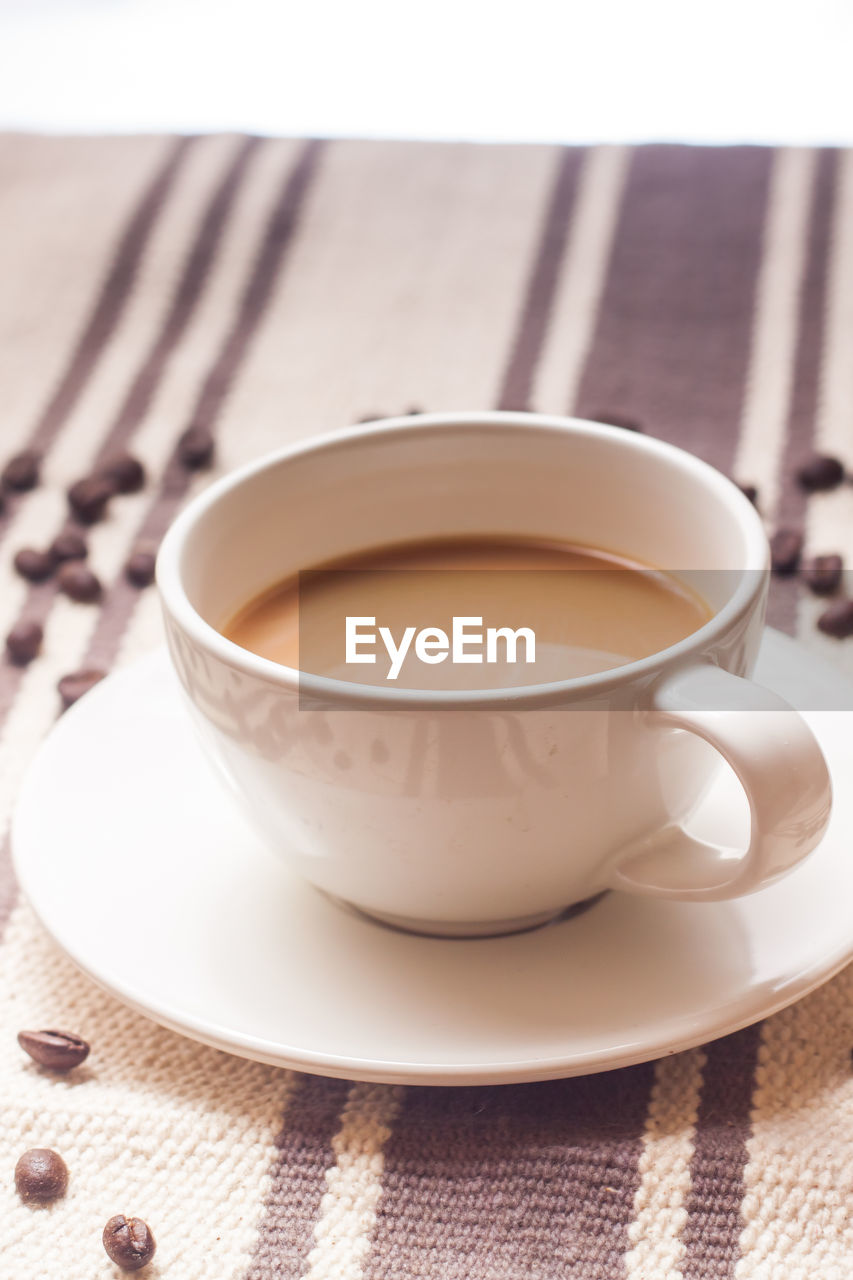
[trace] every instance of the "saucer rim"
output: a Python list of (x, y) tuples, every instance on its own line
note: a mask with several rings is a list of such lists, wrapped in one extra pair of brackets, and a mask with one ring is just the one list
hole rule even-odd
[[(499, 1062), (437, 1063), (378, 1057), (363, 1057), (315, 1050), (234, 1031), (212, 1019), (196, 1017), (92, 969), (82, 957), (72, 935), (43, 916), (27, 875), (26, 839), (20, 833), (47, 754), (57, 749), (56, 743), (74, 734), (78, 719), (87, 716), (97, 704), (109, 699), (118, 682), (139, 680), (146, 668), (169, 670), (165, 647), (161, 647), (107, 677), (62, 716), (36, 753), (19, 793), (11, 828), (12, 861), (20, 889), (40, 923), (65, 954), (95, 985), (137, 1012), (176, 1033), (225, 1052), (277, 1067), (330, 1077), (400, 1085), (450, 1086), (525, 1083), (590, 1074), (636, 1065), (679, 1053), (735, 1032), (783, 1010), (837, 975), (853, 958), (853, 926), (848, 942), (821, 956), (821, 961), (780, 979), (782, 985), (774, 989), (770, 1000), (765, 985), (749, 987), (727, 1006), (730, 1015), (721, 1018), (721, 1007), (712, 1005), (700, 1015), (682, 1015), (657, 1028), (653, 1040), (631, 1040), (609, 1048), (563, 1053), (545, 1058), (520, 1057)], [(767, 627), (762, 643), (788, 650), (791, 657), (822, 667), (842, 684), (850, 685), (845, 676), (786, 636)], [(435, 939), (437, 946), (459, 946), (460, 939)], [(490, 940), (473, 940), (473, 946)]]

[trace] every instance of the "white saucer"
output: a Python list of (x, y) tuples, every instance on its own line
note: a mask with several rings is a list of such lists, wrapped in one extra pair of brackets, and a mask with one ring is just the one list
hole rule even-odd
[[(828, 835), (806, 864), (775, 887), (734, 903), (689, 905), (609, 894), (583, 914), (526, 934), (479, 940), (438, 939), (400, 934), (336, 905), (286, 872), (250, 832), (199, 752), (164, 651), (101, 683), (60, 720), (37, 756), (20, 797), (13, 834), (16, 869), (23, 889), (45, 926), (73, 960), (101, 986), (160, 1023), (222, 1049), (273, 1064), (329, 1075), (400, 1083), (447, 1084), (523, 1081), (580, 1074), (636, 1063), (728, 1033), (785, 1006), (834, 974), (853, 956), (853, 787), (853, 723), (849, 710), (808, 713), (836, 780), (835, 808)], [(850, 684), (785, 637), (767, 633), (758, 678), (804, 706), (852, 705)], [(737, 837), (742, 799), (726, 779), (717, 786), (701, 823), (703, 832)]]

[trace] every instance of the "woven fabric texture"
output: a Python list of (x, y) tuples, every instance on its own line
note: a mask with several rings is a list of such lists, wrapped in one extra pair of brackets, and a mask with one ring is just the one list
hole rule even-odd
[[(806, 497), (792, 476), (812, 449), (853, 458), (853, 154), (825, 149), (495, 146), (205, 137), (45, 138), (0, 136), (0, 443), (3, 459), (26, 447), (43, 453), (42, 483), (29, 494), (8, 494), (0, 520), (0, 629), (25, 618), (44, 624), (43, 654), (27, 668), (0, 662), (0, 819), (5, 837), (25, 767), (59, 712), (57, 679), (76, 668), (123, 666), (162, 642), (156, 593), (129, 585), (121, 569), (135, 543), (158, 540), (184, 502), (215, 476), (278, 445), (382, 414), (497, 407), (568, 413), (639, 427), (694, 452), (741, 482), (756, 485), (767, 526), (802, 525), (807, 553), (853, 553), (853, 488)], [(54, 947), (15, 890), (6, 842), (0, 867), (0, 1099), (0, 1280), (104, 1280), (116, 1274), (99, 1241), (109, 1215), (129, 1211), (150, 1221), (160, 1247), (148, 1274), (168, 1280), (410, 1280), (711, 1280), (846, 1280), (853, 1272), (853, 991), (850, 970), (765, 1024), (659, 1062), (582, 1079), (488, 1088), (404, 1088), (316, 1078), (232, 1058), (160, 1029), (99, 991)], [(90, 560), (106, 586), (100, 605), (84, 605), (14, 574), (10, 560), (20, 546), (45, 546), (66, 522), (66, 487), (119, 448), (130, 448), (147, 466), (147, 486), (121, 499), (90, 533)], [(71, 1168), (69, 1195), (49, 1209), (29, 1209), (16, 1196), (11, 1171), (29, 1146), (55, 1146)], [(20, 1026), (79, 1029), (95, 1046), (89, 1063), (65, 1080), (29, 1063), (14, 1040)], [(816, 601), (795, 581), (774, 583), (770, 621), (851, 670), (853, 649), (815, 631)], [(188, 473), (174, 451), (189, 425), (213, 431), (215, 467)]]

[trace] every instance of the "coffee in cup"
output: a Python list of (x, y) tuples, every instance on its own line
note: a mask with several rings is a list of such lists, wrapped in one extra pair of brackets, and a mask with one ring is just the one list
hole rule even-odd
[[(236, 644), (274, 662), (320, 676), (374, 685), (393, 680), (398, 688), (495, 688), (579, 677), (625, 665), (665, 649), (697, 631), (712, 615), (706, 601), (674, 576), (600, 549), (525, 539), (467, 537), (377, 548), (301, 572), (276, 584), (242, 606), (220, 629)], [(462, 661), (455, 661), (452, 638), (464, 618)], [(348, 645), (348, 633), (359, 641)]]

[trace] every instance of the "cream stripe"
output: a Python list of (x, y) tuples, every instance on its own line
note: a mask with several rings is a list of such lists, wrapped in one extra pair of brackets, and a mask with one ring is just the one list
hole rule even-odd
[(733, 472), (739, 481), (758, 485), (762, 514), (772, 522), (779, 499), (780, 469), (790, 404), (798, 328), (799, 300), (805, 267), (808, 222), (816, 170), (816, 156), (813, 150), (790, 148), (776, 151), (772, 172), (761, 266), (758, 281), (750, 363), (741, 429)]
[(376, 1209), (381, 1193), (384, 1159), (383, 1148), (388, 1139), (403, 1096), (402, 1088), (371, 1084), (355, 1084), (350, 1091), (342, 1116), (341, 1128), (331, 1144), (337, 1161), (326, 1173), (327, 1191), (322, 1199), (319, 1216), (314, 1232), (316, 1243), (309, 1256), (305, 1280), (359, 1280), (376, 1218)]
[(518, 300), (523, 294), (530, 250), (553, 177), (553, 148), (350, 142), (330, 145), (307, 202), (305, 232), (296, 243), (240, 382), (224, 411), (222, 458), (231, 467), (278, 444), (350, 424), (360, 413), (403, 413), (412, 403), (431, 409), (481, 408), (490, 404), (498, 372), (512, 341)]
[(3, 391), (0, 442), (4, 457), (23, 446), (56, 385), (91, 308), (93, 296), (106, 275), (121, 230), (173, 144), (173, 139), (153, 138), (80, 139), (3, 135), (0, 139), (0, 172), (3, 192), (0, 255), (0, 382)]
[(831, 267), (829, 271), (827, 331), (825, 343), (816, 429), (816, 447), (841, 450), (848, 465), (853, 465), (853, 437), (850, 432), (853, 421), (853, 361), (851, 357), (851, 339), (853, 335), (853, 150), (846, 150), (839, 160), (837, 191), (833, 215)]
[[(76, 970), (42, 933), (27, 907), (17, 909), (0, 954), (0, 1020), (6, 1031), (0, 1042), (0, 1071), (5, 1115), (0, 1135), (2, 1275), (87, 1280), (114, 1275), (99, 1239), (106, 1220), (117, 1211), (145, 1218), (158, 1239), (159, 1272), (173, 1280), (239, 1280), (249, 1267), (277, 1150), (274, 1139), (299, 1077), (216, 1051), (159, 1028), (108, 997)], [(38, 1071), (18, 1049), (14, 1033), (21, 1025), (75, 1028), (91, 1040), (92, 1052), (87, 1065), (66, 1080)], [(10, 1173), (21, 1151), (40, 1144), (61, 1152), (70, 1170), (69, 1194), (47, 1211), (34, 1212), (16, 1197)]]
[(553, 314), (543, 352), (534, 380), (532, 403), (538, 411), (563, 413), (571, 410), (592, 338), (599, 302), (605, 279), (631, 154), (630, 149), (622, 146), (599, 146), (588, 150), (584, 162), (566, 250), (560, 269)]
[(638, 1169), (640, 1180), (634, 1201), (634, 1218), (628, 1232), (632, 1247), (625, 1259), (627, 1280), (678, 1280), (684, 1249), (680, 1237), (687, 1219), (686, 1200), (690, 1190), (690, 1167), (694, 1146), (694, 1136), (702, 1085), (702, 1073), (706, 1059), (703, 1051), (698, 1049), (660, 1060), (657, 1064)]
[(853, 1042), (853, 968), (848, 968), (837, 978), (797, 1004), (770, 1019), (764, 1025), (756, 1075), (742, 1212), (745, 1224), (740, 1241), (742, 1257), (735, 1271), (737, 1280), (844, 1280), (853, 1273), (853, 1158), (850, 1135), (853, 1130), (853, 1079), (850, 1068), (850, 1047)]
[[(853, 151), (845, 151), (840, 159), (832, 229), (830, 268), (828, 274), (827, 321), (821, 371), (814, 445), (816, 450), (841, 457), (848, 469), (853, 470)], [(807, 508), (806, 531), (806, 555), (836, 552), (844, 556), (847, 570), (853, 569), (853, 489), (846, 484), (838, 489), (810, 497)], [(798, 610), (798, 638), (853, 676), (853, 648), (820, 634), (815, 627), (816, 619), (827, 603), (804, 592)]]

